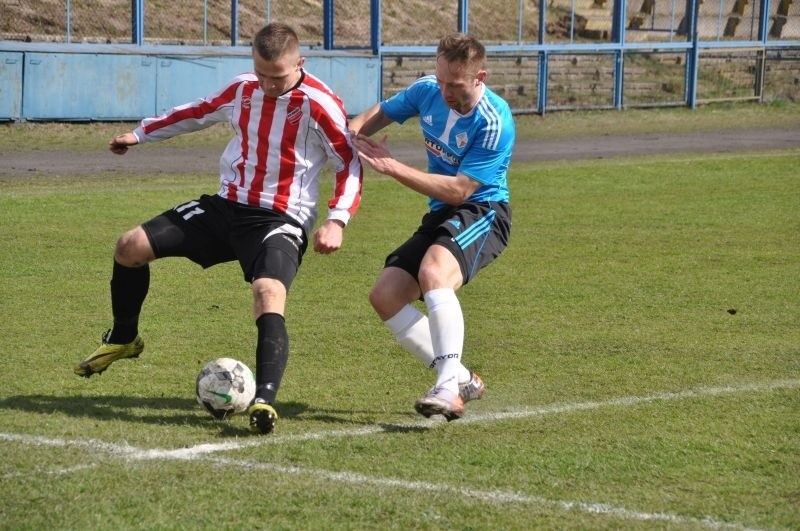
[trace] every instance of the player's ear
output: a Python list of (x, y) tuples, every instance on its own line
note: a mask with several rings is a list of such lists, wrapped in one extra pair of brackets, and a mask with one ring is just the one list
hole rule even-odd
[(480, 82), (484, 82), (488, 75), (487, 71), (483, 70), (479, 70), (477, 74), (476, 75), (476, 79)]
[(301, 68), (304, 64), (305, 62), (305, 58), (301, 56), (302, 57), (299, 57), (297, 64), (297, 68)]

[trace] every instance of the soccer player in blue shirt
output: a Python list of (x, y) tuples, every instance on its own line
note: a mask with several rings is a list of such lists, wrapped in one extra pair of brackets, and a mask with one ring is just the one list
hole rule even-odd
[[(428, 197), (430, 209), (413, 235), (387, 257), (384, 268), (370, 293), (370, 303), (402, 346), (438, 373), (435, 385), (415, 403), (415, 409), (426, 418), (441, 413), (448, 421), (462, 417), (465, 402), (482, 397), (486, 388), (482, 379), (463, 365), (464, 321), (456, 290), (473, 279), (480, 269), (492, 262), (507, 246), (511, 225), (507, 173), (515, 140), (515, 125), (508, 104), (485, 85), (485, 47), (470, 35), (455, 33), (442, 38), (437, 49), (435, 74), (422, 77), (400, 92), (365, 111), (351, 122), (351, 129), (358, 135), (353, 142), (362, 159), (375, 170)], [(418, 115), (428, 157), (428, 172), (420, 171), (393, 158), (385, 139), (377, 141), (369, 137), (393, 122), (401, 122)], [(425, 301), (427, 316), (411, 304), (420, 298)]]

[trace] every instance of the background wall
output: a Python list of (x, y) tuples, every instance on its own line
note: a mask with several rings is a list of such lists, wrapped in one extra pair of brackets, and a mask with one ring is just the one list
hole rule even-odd
[[(27, 50), (4, 51), (0, 47), (0, 120), (100, 120), (137, 120), (162, 113), (174, 106), (203, 97), (217, 90), (228, 80), (239, 73), (252, 70), (252, 60), (247, 49), (238, 54), (208, 53), (214, 49), (181, 49), (173, 53), (166, 47), (138, 52), (118, 52), (92, 46), (92, 53), (70, 50), (77, 47), (29, 45)], [(328, 83), (343, 100), (349, 114), (357, 114), (374, 103), (379, 97), (380, 63), (377, 58), (367, 55), (328, 53), (324, 55), (307, 54), (305, 68)]]

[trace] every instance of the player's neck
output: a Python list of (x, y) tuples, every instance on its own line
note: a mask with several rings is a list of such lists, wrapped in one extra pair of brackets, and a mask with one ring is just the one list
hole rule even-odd
[(481, 84), (472, 99), (468, 102), (459, 106), (459, 108), (454, 110), (460, 114), (463, 115), (469, 114), (477, 105), (484, 93), (483, 84)]

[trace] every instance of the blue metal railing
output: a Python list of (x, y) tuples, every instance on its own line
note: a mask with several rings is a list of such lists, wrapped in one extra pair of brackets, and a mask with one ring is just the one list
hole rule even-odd
[[(751, 27), (745, 40), (737, 40), (723, 35), (724, 2), (720, 0), (717, 12), (709, 16), (707, 5), (702, 16), (707, 28), (710, 20), (715, 20), (716, 29), (713, 35), (701, 39), (698, 25), (701, 19), (700, 5), (702, 0), (685, 0), (681, 14), (680, 0), (660, 0), (672, 3), (661, 10), (660, 21), (665, 27), (657, 27), (655, 0), (647, 13), (638, 13), (639, 17), (650, 14), (650, 24), (646, 28), (626, 26), (629, 17), (627, 0), (611, 0), (611, 31), (608, 41), (578, 41), (575, 34), (576, 0), (570, 0), (569, 31), (565, 42), (548, 42), (546, 36), (548, 1), (542, 0), (539, 4), (537, 42), (524, 42), (523, 35), (524, 1), (520, 0), (518, 6), (516, 43), (487, 45), (489, 54), (515, 54), (537, 58), (537, 98), (535, 111), (544, 114), (548, 100), (548, 79), (553, 57), (565, 54), (601, 54), (611, 56), (613, 63), (613, 89), (610, 102), (615, 109), (624, 106), (625, 55), (629, 53), (642, 52), (675, 52), (685, 54), (684, 91), (684, 104), (692, 108), (697, 104), (698, 73), (701, 50), (726, 49), (755, 49), (762, 53), (771, 49), (800, 49), (800, 40), (775, 39), (771, 37), (769, 29), (771, 0), (760, 0), (750, 9)], [(369, 0), (370, 20), (369, 44), (347, 49), (360, 49), (379, 58), (435, 54), (435, 46), (415, 46), (384, 44), (381, 12), (382, 0)], [(340, 49), (335, 41), (335, 0), (322, 0), (322, 49), (332, 51)], [(131, 45), (141, 48), (145, 43), (145, 12), (147, 0), (131, 0)], [(239, 0), (230, 0), (230, 47), (239, 51)], [(456, 30), (469, 31), (470, 0), (457, 0)], [(628, 40), (628, 35), (634, 31), (664, 34), (665, 40), (651, 41)], [(71, 2), (66, 0), (66, 42), (71, 43)], [(203, 0), (203, 44), (207, 43), (207, 0)], [(271, 0), (265, 0), (266, 20), (270, 20)], [(683, 18), (676, 29), (675, 21), (679, 15)], [(758, 35), (753, 38), (753, 27)]]

